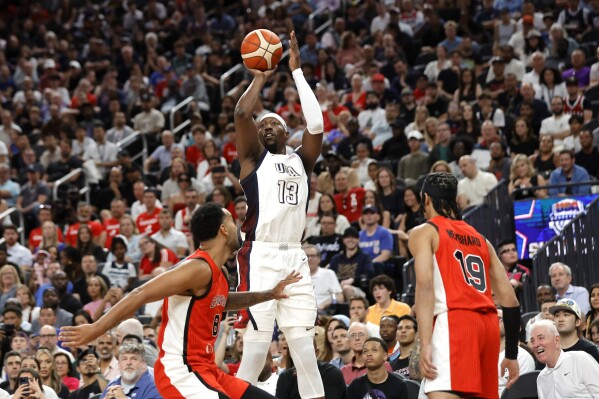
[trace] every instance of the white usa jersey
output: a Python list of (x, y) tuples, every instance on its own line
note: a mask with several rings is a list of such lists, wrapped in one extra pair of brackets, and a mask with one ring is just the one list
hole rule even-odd
[(308, 177), (304, 168), (302, 160), (297, 153), (287, 154), (273, 154), (265, 150), (258, 162), (254, 171), (240, 182), (247, 198), (247, 215), (241, 229), (245, 236), (245, 240), (252, 241), (300, 243), (305, 226), (309, 191)]

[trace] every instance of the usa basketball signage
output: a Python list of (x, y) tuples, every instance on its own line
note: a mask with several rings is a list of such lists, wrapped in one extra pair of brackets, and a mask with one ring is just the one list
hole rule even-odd
[(540, 246), (561, 232), (566, 224), (578, 215), (585, 209), (587, 205), (595, 199), (598, 195), (590, 195), (586, 196), (574, 196), (566, 198), (553, 198), (537, 200), (514, 201), (514, 211), (516, 240), (520, 259), (532, 258)]

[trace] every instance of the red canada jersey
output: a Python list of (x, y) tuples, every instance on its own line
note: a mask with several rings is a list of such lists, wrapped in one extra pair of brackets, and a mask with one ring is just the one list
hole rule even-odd
[(104, 230), (107, 232), (106, 239), (104, 246), (105, 248), (110, 249), (111, 247), (112, 240), (120, 231), (120, 221), (114, 217), (103, 222)]
[[(66, 233), (65, 242), (68, 245), (75, 247), (77, 243), (77, 235), (81, 222), (76, 223), (69, 226)], [(85, 223), (83, 223), (89, 226), (92, 232), (92, 237), (95, 238), (101, 235), (104, 230), (103, 226), (100, 222), (96, 221), (89, 221)]]
[(214, 345), (219, 331), (219, 327), (228, 297), (229, 289), (228, 282), (220, 267), (216, 265), (207, 253), (199, 249), (185, 259), (201, 259), (208, 263), (212, 272), (212, 276), (208, 292), (201, 296), (175, 295), (164, 299), (162, 313), (162, 322), (158, 337), (159, 357), (155, 367), (160, 373), (164, 369), (164, 365), (168, 363), (165, 358), (182, 357), (183, 362), (191, 370), (199, 366), (214, 365)]
[(335, 202), (338, 213), (345, 216), (350, 223), (357, 222), (360, 218), (364, 202), (365, 190), (360, 187), (349, 189), (349, 191), (345, 197), (341, 192), (334, 195)]
[(138, 229), (141, 234), (151, 235), (159, 231), (160, 227), (158, 219), (161, 208), (155, 208), (152, 213), (144, 212), (139, 215), (136, 222)]
[[(29, 237), (29, 244), (30, 248), (35, 248), (33, 249), (39, 248), (42, 242), (42, 229), (43, 228), (39, 227), (32, 230), (31, 231)], [(56, 232), (58, 239), (59, 242), (63, 242), (63, 234), (60, 228), (56, 227)]]
[(452, 220), (437, 215), (428, 222), (437, 229), (439, 236), (439, 245), (434, 257), (434, 279), (435, 305), (434, 312), (435, 316), (450, 310), (470, 310), (484, 313), (496, 311), (492, 296), (490, 280), (490, 270), (491, 262), (486, 239), (471, 226), (464, 221)]

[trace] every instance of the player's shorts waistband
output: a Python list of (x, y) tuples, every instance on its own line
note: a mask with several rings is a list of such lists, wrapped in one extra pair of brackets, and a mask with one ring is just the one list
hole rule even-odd
[(250, 245), (256, 248), (263, 248), (284, 251), (300, 249), (302, 248), (302, 244), (298, 242), (275, 242), (253, 241), (245, 241), (243, 246)]

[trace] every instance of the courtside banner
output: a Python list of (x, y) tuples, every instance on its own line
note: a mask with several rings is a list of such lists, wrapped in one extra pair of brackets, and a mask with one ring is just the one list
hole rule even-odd
[(561, 232), (564, 226), (586, 208), (586, 206), (596, 198), (598, 194), (582, 196), (558, 197), (554, 198), (514, 201), (514, 211), (516, 240), (519, 254), (519, 259), (527, 259), (533, 257), (539, 246)]

